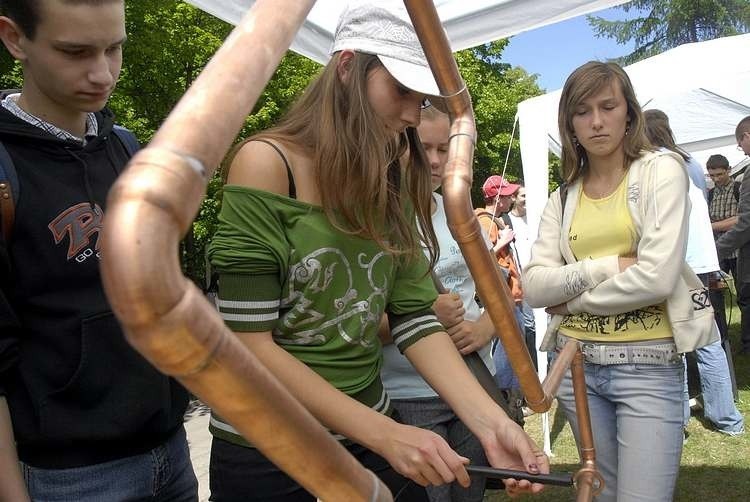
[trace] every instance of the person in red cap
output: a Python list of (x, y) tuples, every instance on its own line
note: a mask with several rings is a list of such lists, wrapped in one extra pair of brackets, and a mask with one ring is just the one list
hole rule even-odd
[(499, 216), (509, 211), (513, 201), (513, 197), (520, 187), (520, 185), (511, 183), (506, 180), (501, 176), (497, 175), (491, 175), (483, 184), (483, 191), (485, 199), (485, 203), (488, 211), (490, 211), (490, 207), (494, 208), (493, 212), (495, 216)]
[(501, 267), (508, 272), (508, 281), (514, 301), (520, 303), (523, 296), (518, 268), (509, 245), (515, 237), (512, 228), (502, 219), (502, 215), (508, 212), (512, 206), (514, 194), (518, 191), (520, 185), (511, 183), (498, 175), (491, 175), (484, 183), (482, 187), (485, 201), (485, 208), (479, 208), (475, 210), (481, 226), (486, 232), (493, 244), (493, 250)]
[[(493, 250), (499, 265), (505, 273), (512, 297), (516, 305), (516, 317), (519, 327), (523, 332), (524, 326), (521, 310), (523, 295), (521, 284), (520, 269), (511, 243), (515, 236), (507, 214), (513, 204), (514, 196), (519, 189), (521, 185), (511, 183), (498, 175), (491, 175), (482, 185), (486, 207), (474, 210), (479, 222), (493, 244)], [(496, 344), (493, 353), (493, 358), (496, 368), (495, 378), (499, 387), (510, 394), (510, 407), (516, 418), (522, 420), (522, 411), (523, 401), (517, 376), (513, 372), (506, 354), (501, 344)]]

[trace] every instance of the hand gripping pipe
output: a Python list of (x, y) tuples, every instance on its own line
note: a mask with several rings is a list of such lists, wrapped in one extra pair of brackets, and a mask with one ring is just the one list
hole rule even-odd
[(326, 501), (393, 501), (390, 492), (373, 473), (364, 468), (309, 414), (231, 332), (199, 290), (182, 275), (178, 258), (178, 242), (193, 222), (206, 188), (207, 180), (222, 159), (315, 1), (311, 0), (258, 0), (169, 116), (148, 147), (137, 154), (111, 190), (101, 240), (103, 282), (113, 309), (123, 326), (128, 341), (159, 370), (174, 377), (226, 419), (271, 460), (319, 498)]
[[(544, 384), (540, 383), (529, 354), (515, 320), (514, 310), (515, 306), (508, 287), (501, 275), (494, 257), (486, 248), (479, 223), (473, 211), (470, 195), (473, 177), (472, 163), (476, 136), (476, 130), (470, 95), (460, 75), (448, 41), (431, 0), (404, 0), (406, 6), (449, 112), (451, 124), (448, 159), (442, 181), (445, 210), (451, 234), (458, 244), (475, 281), (479, 295), (494, 324), (530, 408), (540, 413), (549, 409), (562, 379), (576, 354), (580, 352), (575, 341), (569, 342), (559, 355)], [(576, 476), (579, 488), (578, 501), (590, 500), (595, 470), (593, 442), (590, 423), (587, 419), (581, 426), (589, 429), (581, 434), (581, 451), (589, 452), (583, 460), (584, 468)], [(576, 403), (584, 408), (588, 418), (588, 405), (584, 386), (583, 392), (576, 392)]]

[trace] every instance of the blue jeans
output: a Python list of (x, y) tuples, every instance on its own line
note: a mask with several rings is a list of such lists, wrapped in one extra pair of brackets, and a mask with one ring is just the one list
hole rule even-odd
[[(684, 365), (680, 362), (664, 365), (645, 365), (639, 364), (605, 365), (584, 364), (588, 400), (596, 454), (596, 462), (605, 482), (605, 489), (595, 500), (599, 502), (671, 502), (678, 473), (682, 449), (682, 396)], [(561, 385), (557, 396), (578, 442), (579, 437), (572, 386), (571, 372), (568, 371)]]
[(523, 301), (520, 306), (520, 310), (523, 318), (523, 331), (527, 349), (530, 355), (536, 371), (538, 372), (538, 357), (536, 346), (536, 334), (534, 314), (533, 310), (527, 302)]
[[(725, 352), (718, 341), (695, 351), (700, 377), (702, 394), (704, 403), (704, 417), (713, 423), (719, 431), (730, 434), (738, 434), (744, 430), (744, 421), (743, 417), (734, 404), (731, 379)], [(690, 416), (688, 400), (687, 378), (685, 378), (684, 393), (684, 408), (683, 413), (684, 423), (686, 426)]]
[(513, 371), (502, 343), (498, 340), (494, 347), (492, 357), (493, 361), (495, 365), (496, 373), (494, 377), (499, 388), (504, 389), (516, 389), (520, 387), (517, 377)]
[[(403, 423), (430, 430), (442, 436), (458, 454), (471, 459), (471, 465), (488, 466), (484, 451), (479, 441), (455, 414), (451, 408), (439, 397), (404, 400), (392, 400), (392, 405), (398, 412)], [(457, 483), (446, 484), (438, 486), (430, 486), (426, 488), (430, 502), (481, 502), (483, 499), (485, 480), (482, 476), (472, 476), (470, 488), (463, 488)]]
[[(495, 379), (497, 384), (500, 389), (516, 389), (520, 388), (520, 383), (510, 364), (507, 354), (500, 340), (495, 337), (493, 344), (492, 358), (496, 369)], [(521, 333), (524, 333), (524, 319), (522, 311), (520, 307), (515, 307), (514, 312), (517, 326)]]
[(30, 497), (35, 502), (109, 502), (132, 501), (173, 502), (198, 502), (198, 483), (191, 464), (185, 431), (183, 427), (165, 443), (144, 454), (134, 456), (94, 465), (67, 469), (40, 469), (22, 463), (21, 466)]

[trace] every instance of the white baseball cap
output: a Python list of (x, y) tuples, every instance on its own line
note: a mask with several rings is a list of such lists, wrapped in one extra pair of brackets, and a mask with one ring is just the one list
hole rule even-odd
[(402, 3), (392, 2), (363, 2), (349, 5), (341, 15), (336, 29), (330, 54), (348, 49), (378, 56), (383, 65), (398, 82), (411, 90), (431, 96), (440, 96), (440, 92), (408, 14)]

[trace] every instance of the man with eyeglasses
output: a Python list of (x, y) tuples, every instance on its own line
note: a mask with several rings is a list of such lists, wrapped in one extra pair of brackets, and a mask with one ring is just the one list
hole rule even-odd
[[(739, 250), (737, 258), (735, 279), (737, 292), (737, 302), (741, 312), (741, 342), (742, 346), (739, 353), (745, 355), (750, 355), (750, 181), (746, 181), (750, 176), (745, 176), (741, 184), (737, 208), (736, 223), (717, 239), (716, 244), (718, 254), (720, 259), (724, 260), (732, 257), (735, 251)], [(737, 126), (735, 133), (739, 148), (746, 154), (750, 156), (750, 115), (741, 120)]]

